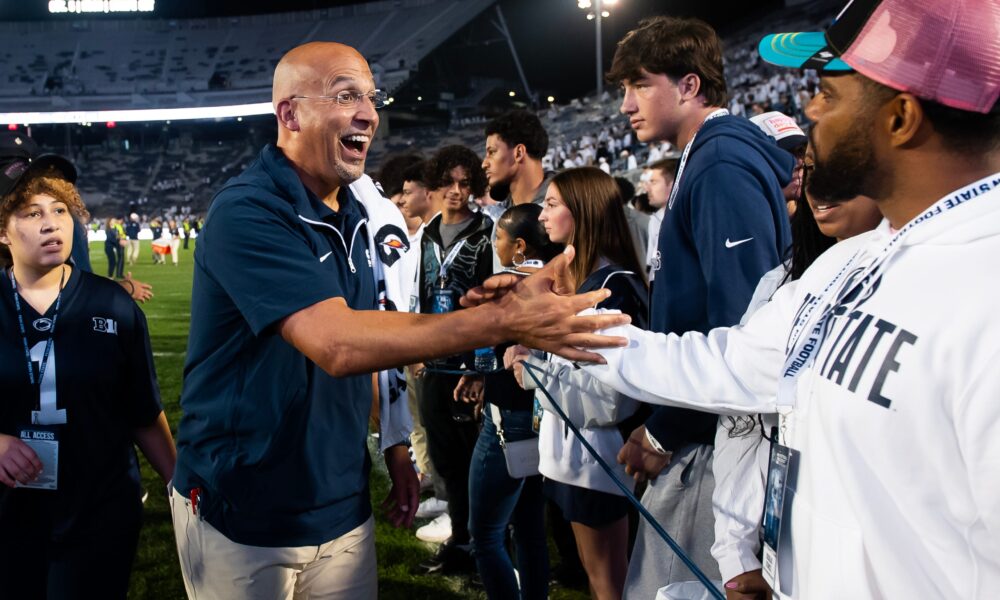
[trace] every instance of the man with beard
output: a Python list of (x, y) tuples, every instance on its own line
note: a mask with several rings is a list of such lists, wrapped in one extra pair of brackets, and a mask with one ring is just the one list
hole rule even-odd
[[(972, 598), (989, 596), (1000, 584), (1000, 419), (998, 359), (1000, 268), (985, 258), (1000, 254), (1000, 6), (968, 0), (854, 0), (827, 32), (770, 35), (759, 44), (761, 57), (776, 64), (821, 71), (820, 92), (807, 107), (816, 159), (808, 190), (820, 197), (843, 200), (866, 194), (877, 203), (886, 220), (873, 231), (842, 242), (824, 253), (794, 285), (785, 285), (744, 326), (679, 337), (626, 328), (629, 347), (603, 353), (609, 365), (585, 367), (593, 376), (624, 394), (650, 402), (734, 414), (752, 412), (779, 413), (775, 455), (788, 457), (777, 547), (765, 552), (764, 571), (779, 597), (810, 599), (857, 598)], [(731, 581), (726, 587), (735, 597), (757, 592)]]
[[(376, 598), (376, 567), (368, 476), (370, 461), (366, 443), (373, 393), (372, 372), (516, 339), (573, 355), (561, 336), (593, 323), (571, 315), (607, 297), (604, 292), (557, 300), (535, 292), (554, 285), (545, 275), (519, 288), (539, 301), (512, 296), (494, 304), (447, 315), (417, 315), (395, 312), (395, 306), (406, 305), (411, 284), (400, 267), (408, 245), (402, 215), (362, 172), (386, 93), (376, 89), (368, 64), (355, 49), (340, 44), (316, 42), (291, 49), (275, 68), (272, 96), (278, 125), (277, 145), (267, 145), (243, 173), (229, 181), (215, 197), (196, 248), (190, 332), (178, 440), (179, 454), (172, 486), (171, 509), (187, 594), (199, 598), (282, 598), (291, 597)], [(390, 522), (408, 527), (417, 508), (418, 484), (407, 451), (408, 422), (386, 419), (406, 409), (405, 393), (380, 373), (378, 386), (381, 402), (381, 444), (392, 485), (386, 505)], [(586, 334), (570, 338), (572, 347), (608, 343)]]

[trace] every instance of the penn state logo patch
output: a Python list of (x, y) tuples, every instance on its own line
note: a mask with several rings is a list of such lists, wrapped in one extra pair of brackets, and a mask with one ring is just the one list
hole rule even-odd
[(375, 235), (375, 242), (379, 257), (383, 264), (387, 266), (391, 266), (400, 259), (403, 253), (409, 251), (410, 247), (408, 237), (404, 231), (394, 225), (389, 224), (381, 227)]
[(51, 319), (46, 318), (42, 317), (32, 322), (33, 327), (38, 331), (45, 332), (51, 330), (53, 324)]

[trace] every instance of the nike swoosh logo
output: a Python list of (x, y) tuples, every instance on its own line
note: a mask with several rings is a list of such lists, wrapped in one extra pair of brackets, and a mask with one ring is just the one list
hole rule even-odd
[(319, 260), (321, 263), (325, 261), (332, 253), (332, 251), (329, 252), (319, 258)]
[(732, 242), (727, 238), (725, 242), (726, 248), (732, 248), (749, 241), (753, 239), (753, 237), (752, 237)]

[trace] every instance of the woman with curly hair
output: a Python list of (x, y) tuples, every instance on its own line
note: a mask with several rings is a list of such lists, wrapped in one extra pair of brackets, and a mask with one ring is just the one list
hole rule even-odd
[(4, 176), (0, 181), (0, 254), (6, 264), (0, 279), (0, 436), (0, 567), (5, 596), (20, 598), (125, 598), (140, 527), (142, 507), (138, 466), (133, 444), (137, 444), (165, 484), (173, 475), (175, 456), (173, 441), (161, 407), (145, 316), (119, 284), (76, 268), (69, 260), (73, 242), (73, 215), (84, 213), (81, 198), (73, 185), (75, 170), (67, 160), (52, 156), (36, 158), (0, 155)]

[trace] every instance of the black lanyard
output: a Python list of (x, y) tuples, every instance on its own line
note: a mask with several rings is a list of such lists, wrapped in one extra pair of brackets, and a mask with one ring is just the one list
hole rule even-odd
[[(27, 365), (29, 380), (33, 387), (36, 383), (26, 331), (16, 282), (12, 266), (9, 275), (14, 298), (14, 302)], [(40, 388), (54, 339), (55, 330), (60, 308), (61, 300), (65, 278), (65, 266), (63, 266), (51, 326), (41, 362), (39, 367), (38, 384)]]

